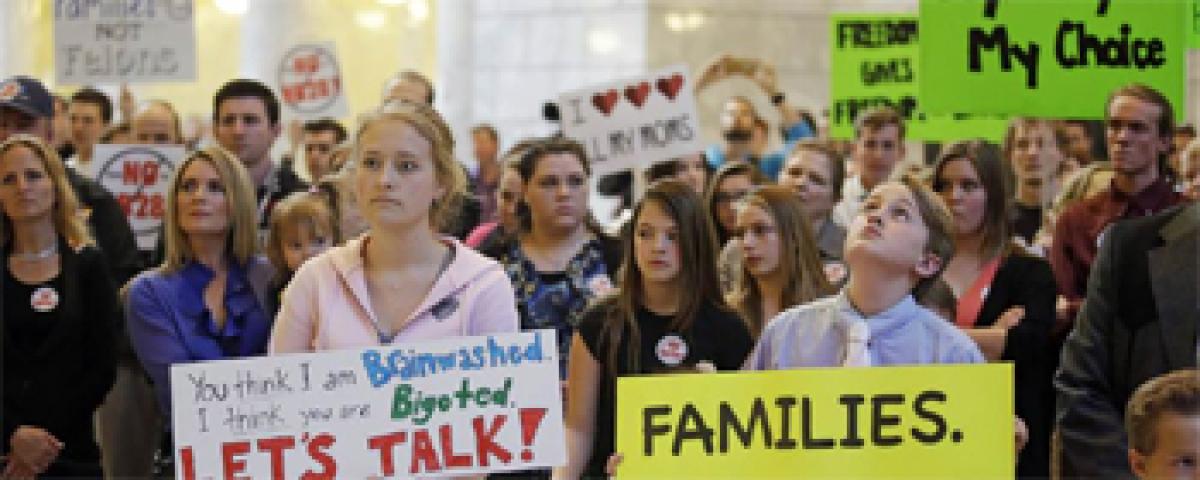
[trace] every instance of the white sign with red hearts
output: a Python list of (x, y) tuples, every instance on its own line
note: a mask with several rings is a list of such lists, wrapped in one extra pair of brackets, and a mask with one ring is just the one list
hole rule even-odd
[(611, 82), (563, 94), (558, 98), (563, 134), (582, 143), (587, 150), (593, 173), (599, 175), (646, 165), (680, 156), (697, 153), (703, 150), (692, 83), (685, 65), (676, 65), (644, 76)]

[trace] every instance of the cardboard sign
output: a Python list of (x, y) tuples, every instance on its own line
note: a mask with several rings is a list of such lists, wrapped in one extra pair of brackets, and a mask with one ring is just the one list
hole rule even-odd
[(564, 135), (582, 143), (587, 150), (593, 175), (601, 175), (703, 151), (704, 146), (700, 138), (700, 128), (691, 81), (686, 66), (678, 65), (645, 76), (607, 83), (561, 95), (558, 101)]
[(84, 174), (90, 176), (112, 193), (122, 208), (135, 235), (139, 250), (153, 250), (157, 242), (166, 208), (166, 197), (171, 176), (187, 155), (182, 146), (98, 144), (94, 148), (93, 158)]
[(566, 463), (554, 330), (541, 330), (483, 337), (465, 337), (364, 349), (210, 362), (171, 366), (171, 380), (177, 478), (189, 480), (209, 478), (379, 478), (436, 475), (442, 476), (556, 466)]
[(349, 110), (339, 64), (333, 42), (320, 42), (296, 45), (284, 53), (279, 63), (278, 86), (282, 103), (293, 116), (304, 120), (325, 117), (341, 117), (347, 115)]
[(1173, 104), (1179, 119), (1183, 120), (1187, 37), (1185, 33), (1191, 19), (1186, 0), (987, 0), (983, 1), (921, 0), (919, 21), (922, 26), (920, 100), (923, 110), (935, 113), (969, 113), (1093, 119), (1102, 118), (1107, 97), (1116, 88), (1137, 82), (1159, 89)]
[(617, 413), (617, 450), (625, 456), (618, 473), (620, 478), (1013, 478), (1015, 471), (1012, 364), (803, 369), (759, 372), (626, 377), (618, 378)]
[(831, 15), (831, 90), (830, 131), (832, 138), (854, 138), (854, 122), (858, 114), (877, 106), (891, 106), (905, 118), (907, 138), (935, 141), (950, 141), (976, 137), (998, 142), (1004, 137), (1007, 122), (1003, 119), (964, 115), (935, 115), (922, 112), (917, 99), (919, 71), (918, 50), (918, 20), (916, 15), (892, 14), (872, 15)]
[(196, 47), (193, 0), (139, 1), (117, 0), (53, 0), (54, 30), (55, 68), (56, 82), (62, 84), (178, 82), (196, 81), (197, 77)]

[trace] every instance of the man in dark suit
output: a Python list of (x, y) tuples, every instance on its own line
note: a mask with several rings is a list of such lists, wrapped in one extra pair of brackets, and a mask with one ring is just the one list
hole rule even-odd
[(1126, 403), (1134, 390), (1142, 383), (1154, 377), (1175, 370), (1198, 366), (1197, 325), (1200, 321), (1200, 264), (1200, 203), (1174, 207), (1155, 215), (1116, 223), (1107, 231), (1089, 279), (1087, 294), (1075, 327), (1063, 348), (1061, 366), (1054, 381), (1057, 393), (1057, 420), (1062, 446), (1061, 469), (1064, 478), (1134, 478), (1127, 457), (1127, 436), (1122, 423)]

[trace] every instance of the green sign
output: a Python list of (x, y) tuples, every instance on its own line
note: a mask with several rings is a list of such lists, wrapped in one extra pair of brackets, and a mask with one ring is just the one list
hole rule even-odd
[(906, 118), (907, 138), (942, 141), (979, 137), (999, 142), (1005, 133), (1005, 120), (965, 115), (930, 115), (922, 112), (918, 104), (918, 20), (916, 15), (883, 14), (879, 15), (833, 15), (831, 26), (831, 82), (830, 133), (833, 138), (852, 138), (854, 134), (853, 122), (860, 112), (875, 106), (890, 105)]
[(1150, 85), (1163, 93), (1174, 104), (1180, 120), (1184, 115), (1186, 29), (1192, 21), (1191, 0), (920, 0), (920, 21), (924, 27), (919, 51), (922, 71), (919, 100), (926, 111), (1073, 118), (1101, 118), (1108, 94), (1117, 87), (1136, 82)]
[(1191, 20), (1192, 20), (1191, 42), (1190, 46), (1194, 49), (1200, 49), (1200, 0), (1192, 0)]

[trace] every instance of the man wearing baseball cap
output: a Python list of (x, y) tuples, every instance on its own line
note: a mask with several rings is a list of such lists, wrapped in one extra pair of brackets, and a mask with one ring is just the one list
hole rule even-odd
[[(135, 239), (127, 219), (114, 197), (100, 185), (67, 168), (68, 179), (84, 209), (88, 212), (88, 224), (99, 247), (105, 254), (114, 282), (120, 286), (142, 268)], [(51, 126), (54, 113), (54, 104), (52, 96), (40, 81), (26, 76), (13, 76), (0, 83), (0, 141), (7, 140), (11, 135), (24, 133), (37, 136), (52, 145), (54, 140)]]

